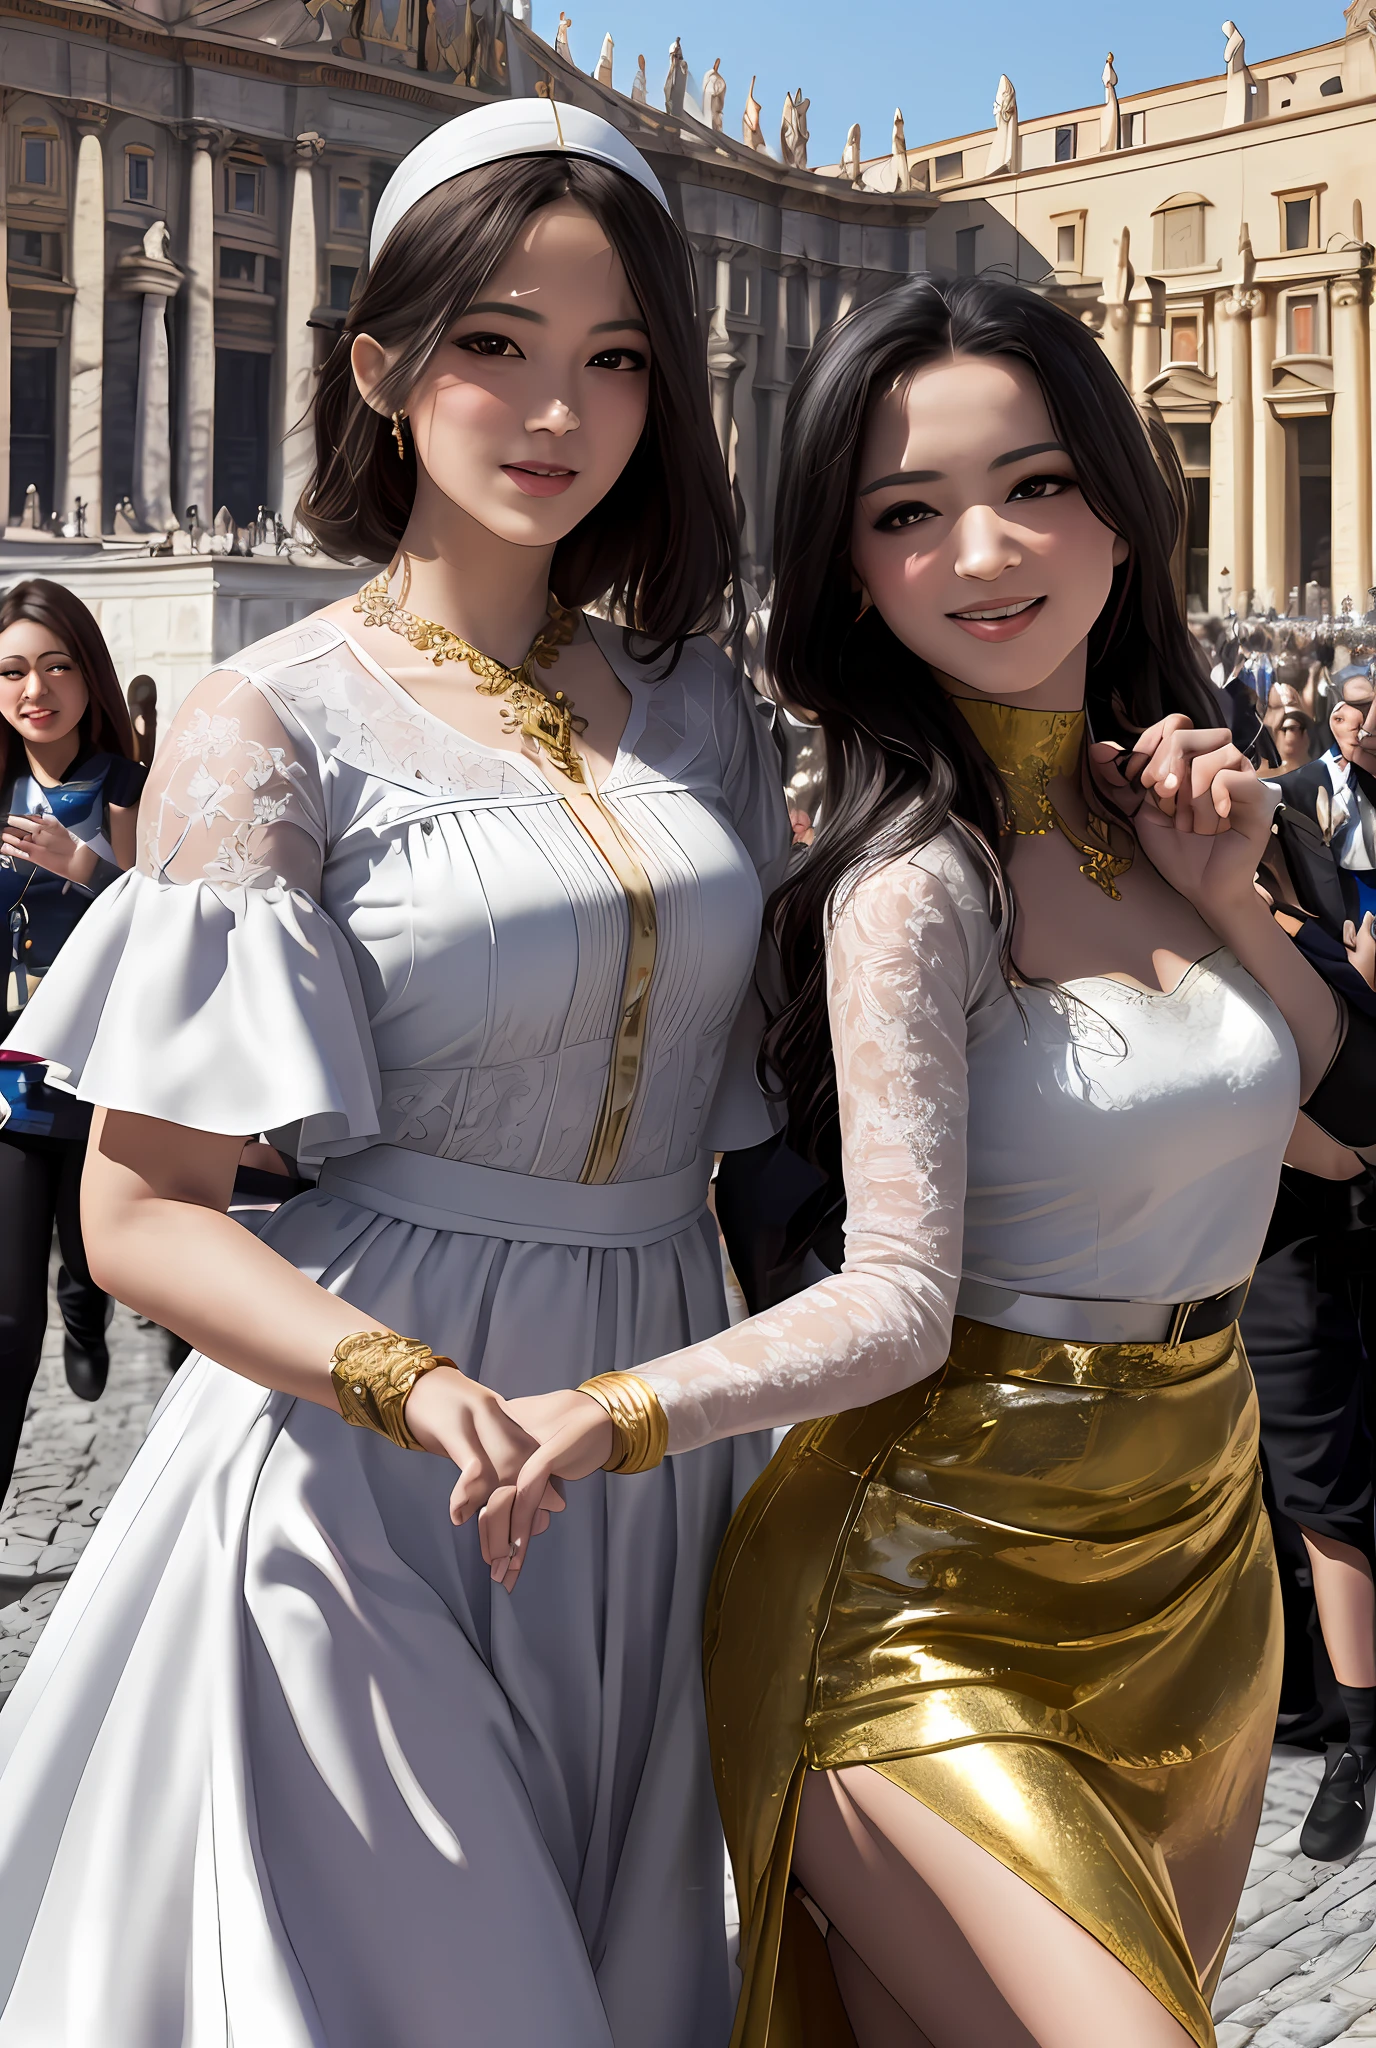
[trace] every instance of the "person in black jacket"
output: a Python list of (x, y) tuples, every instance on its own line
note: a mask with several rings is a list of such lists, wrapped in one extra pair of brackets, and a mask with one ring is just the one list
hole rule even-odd
[[(129, 716), (105, 642), (91, 613), (69, 591), (45, 579), (30, 579), (0, 596), (0, 936), (5, 944), (6, 1032), (96, 894), (133, 863), (136, 811), (145, 771), (136, 762)], [(64, 1360), (69, 1385), (82, 1398), (96, 1400), (106, 1383), (108, 1298), (91, 1280), (80, 1230), (79, 1195), (90, 1108), (47, 1086), (45, 1066), (0, 1048), (0, 1499), (8, 1487), (47, 1322), (47, 1274), (55, 1224), (62, 1258), (56, 1291), (65, 1327)]]
[(1334, 691), (1340, 693), (1330, 718), (1334, 744), (1315, 761), (1287, 773), (1279, 785), (1287, 808), (1298, 810), (1315, 822), (1336, 859), (1346, 918), (1359, 928), (1366, 917), (1376, 912), (1376, 717), (1373, 713), (1373, 683), (1369, 668), (1353, 664), (1334, 678)]

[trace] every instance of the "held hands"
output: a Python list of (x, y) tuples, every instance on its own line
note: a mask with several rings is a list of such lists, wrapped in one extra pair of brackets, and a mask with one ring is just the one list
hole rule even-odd
[(514, 1586), (532, 1539), (548, 1528), (550, 1498), (564, 1505), (560, 1482), (584, 1478), (604, 1467), (613, 1450), (613, 1426), (607, 1411), (589, 1396), (573, 1389), (516, 1399), (504, 1404), (510, 1417), (528, 1432), (533, 1447), (513, 1484), (495, 1488), (479, 1516), (483, 1556), (508, 1591)]
[(0, 850), (13, 858), (20, 858), (78, 885), (86, 885), (97, 868), (97, 856), (93, 848), (81, 841), (57, 819), (47, 814), (10, 814), (0, 832)]
[[(551, 1515), (563, 1510), (563, 1495), (549, 1476), (536, 1489), (533, 1478), (523, 1494), (519, 1532), (524, 1541), (514, 1551), (511, 1539), (511, 1504), (542, 1447), (514, 1411), (541, 1408), (551, 1401), (587, 1399), (579, 1396), (552, 1396), (507, 1403), (489, 1389), (452, 1368), (443, 1365), (421, 1375), (407, 1398), (404, 1419), (423, 1449), (449, 1457), (460, 1471), (450, 1498), (450, 1519), (460, 1527), (478, 1511), (482, 1553), (495, 1582), (512, 1589), (529, 1539), (547, 1529)], [(607, 1426), (608, 1438), (604, 1458), (610, 1453), (610, 1421), (596, 1403), (586, 1401)], [(494, 1545), (489, 1536), (494, 1530), (499, 1540)]]
[(1101, 743), (1090, 748), (1093, 776), (1132, 820), (1141, 847), (1166, 882), (1196, 907), (1215, 928), (1256, 907), (1255, 874), (1267, 844), (1279, 798), (1235, 745), (1225, 728), (1197, 730), (1181, 714), (1173, 714), (1141, 734), (1130, 754)]

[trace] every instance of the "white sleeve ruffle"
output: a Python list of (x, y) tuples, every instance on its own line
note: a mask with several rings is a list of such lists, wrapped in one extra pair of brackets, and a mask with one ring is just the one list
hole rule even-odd
[(301, 1122), (300, 1157), (357, 1149), (377, 1137), (380, 1085), (357, 968), (344, 936), (305, 891), (285, 887), (219, 888), (205, 880), (170, 883), (133, 870), (123, 875), (91, 906), (29, 1003), (6, 1045), (48, 1060), (50, 1080), (87, 1101), (197, 1129), (244, 1137)]

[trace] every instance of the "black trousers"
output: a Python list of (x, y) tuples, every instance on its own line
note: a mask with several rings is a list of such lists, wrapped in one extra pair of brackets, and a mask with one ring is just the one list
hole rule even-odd
[(0, 1501), (9, 1488), (30, 1391), (37, 1373), (47, 1322), (47, 1284), (53, 1231), (56, 1227), (62, 1262), (56, 1287), (65, 1327), (79, 1343), (88, 1344), (104, 1336), (109, 1298), (91, 1280), (80, 1228), (79, 1194), (86, 1139), (56, 1139), (0, 1132)]
[(1372, 1277), (1373, 1236), (1356, 1214), (1362, 1186), (1322, 1181), (1287, 1167), (1264, 1253), (1255, 1273), (1241, 1329), (1257, 1386), (1266, 1500), (1274, 1530), (1285, 1620), (1285, 1659), (1280, 1732), (1291, 1722), (1308, 1736), (1328, 1735), (1340, 1709), (1316, 1617), (1303, 1529), (1347, 1543), (1376, 1565), (1372, 1423), (1376, 1416), (1376, 1278)]

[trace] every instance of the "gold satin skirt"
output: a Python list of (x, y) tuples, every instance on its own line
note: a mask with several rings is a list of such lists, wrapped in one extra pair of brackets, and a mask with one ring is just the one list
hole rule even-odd
[(1240, 1880), (1235, 1835), (1258, 1818), (1280, 1683), (1279, 1599), (1270, 1536), (1261, 1503), (1256, 1395), (1237, 1329), (1186, 1344), (1079, 1345), (1009, 1333), (958, 1317), (949, 1361), (937, 1376), (880, 1404), (794, 1428), (736, 1513), (717, 1566), (706, 1619), (706, 1682), (714, 1771), (741, 1909), (742, 1994), (731, 2048), (850, 2048), (853, 2041), (814, 1924), (789, 1893), (790, 1861), (805, 1770), (870, 1765), (953, 1824), (1089, 1931), (1138, 1976), (1202, 2048), (1215, 2044), (1207, 2002), (1226, 1952), (1226, 1935), (1200, 1975), (1185, 1938), (1170, 1872), (1189, 1869), (1192, 1893)]

